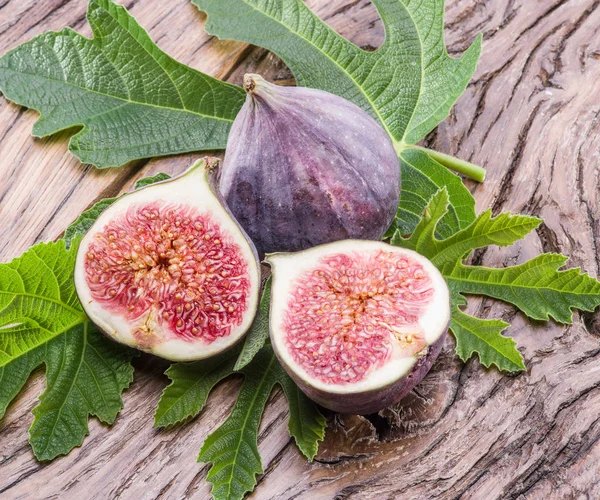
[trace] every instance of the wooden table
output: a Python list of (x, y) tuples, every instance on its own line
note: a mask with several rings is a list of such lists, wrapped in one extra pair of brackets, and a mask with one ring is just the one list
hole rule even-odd
[[(287, 434), (287, 406), (281, 391), (274, 392), (263, 420), (259, 443), (266, 471), (251, 498), (529, 498), (600, 498), (600, 314), (577, 314), (573, 327), (530, 323), (510, 307), (490, 301), (470, 300), (470, 310), (484, 317), (503, 317), (514, 324), (508, 333), (516, 339), (526, 359), (527, 372), (512, 378), (484, 368), (475, 360), (463, 365), (454, 354), (450, 339), (436, 367), (402, 406), (375, 418), (332, 417), (316, 462), (306, 463)], [(545, 217), (545, 225), (518, 245), (504, 250), (493, 248), (477, 253), (475, 262), (495, 266), (519, 263), (542, 251), (561, 251), (593, 275), (599, 275), (600, 217), (600, 0), (449, 0), (447, 7), (447, 40), (451, 53), (460, 53), (480, 31), (484, 33), (483, 54), (474, 79), (448, 119), (426, 139), (426, 145), (487, 167), (488, 177), (484, 185), (469, 184), (480, 210), (489, 207)], [(90, 420), (91, 433), (81, 448), (49, 464), (36, 463), (27, 441), (27, 429), (44, 382), (41, 370), (33, 376), (0, 425), (0, 498), (208, 498), (207, 466), (194, 462), (205, 436), (228, 414), (240, 383), (234, 378), (216, 388), (203, 414), (190, 424), (168, 432), (152, 430), (152, 415), (163, 387), (165, 363), (148, 356), (136, 361), (136, 383), (124, 394), (125, 408), (112, 429)], [(101, 171), (80, 163), (67, 152), (68, 133), (40, 140), (29, 137), (36, 114), (0, 99), (0, 259), (8, 261), (39, 241), (53, 240), (91, 202), (128, 190), (136, 179), (160, 171), (180, 173), (198, 154), (138, 162), (124, 168)], [(292, 77), (281, 62), (266, 51), (239, 43), (210, 39), (203, 30), (204, 16), (186, 0), (125, 0), (125, 4), (162, 48), (179, 60), (212, 75), (239, 84), (244, 71), (252, 70), (283, 81)], [(0, 0), (0, 54), (42, 32), (68, 26), (89, 35), (85, 20), (86, 0)], [(336, 29), (359, 45), (377, 47), (384, 34), (375, 10), (367, 0), (308, 0), (309, 4)]]

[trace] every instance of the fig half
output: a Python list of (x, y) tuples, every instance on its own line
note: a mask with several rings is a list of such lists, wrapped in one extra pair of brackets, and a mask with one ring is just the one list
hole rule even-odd
[(388, 135), (372, 117), (352, 103), (340, 97), (321, 90), (299, 87), (284, 87), (271, 84), (258, 75), (249, 74), (244, 77), (244, 87), (247, 92), (246, 102), (236, 117), (229, 136), (223, 167), (221, 189), (230, 208), (255, 244), (260, 254), (283, 251), (289, 252), (302, 250), (316, 245), (350, 238), (380, 240), (396, 216), (400, 193), (400, 169), (398, 156)]
[(299, 253), (279, 253), (266, 256), (273, 273), (270, 321), (270, 335), (274, 350), (283, 367), (306, 395), (321, 405), (339, 413), (356, 414), (374, 413), (399, 401), (418, 384), (428, 371), (441, 350), (450, 321), (450, 295), (443, 276), (429, 260), (415, 252), (381, 242), (347, 240), (320, 246)]
[(218, 192), (218, 159), (207, 158), (197, 162), (185, 173), (179, 177), (145, 187), (120, 198), (100, 215), (80, 243), (75, 266), (75, 282), (77, 293), (85, 311), (92, 321), (111, 338), (121, 343), (176, 361), (198, 360), (212, 356), (233, 346), (250, 327), (257, 309), (260, 285), (260, 266), (254, 246), (223, 203)]

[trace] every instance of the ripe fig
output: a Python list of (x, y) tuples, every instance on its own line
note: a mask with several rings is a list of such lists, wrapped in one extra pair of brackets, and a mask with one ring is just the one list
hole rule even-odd
[(283, 367), (306, 395), (321, 405), (339, 413), (364, 414), (376, 412), (399, 401), (418, 384), (428, 371), (441, 350), (450, 321), (450, 300), (448, 288), (441, 274), (429, 260), (413, 251), (374, 241), (345, 240), (320, 246), (297, 253), (277, 253), (266, 256), (273, 273), (270, 325), (271, 341), (275, 352)]
[(260, 284), (260, 267), (255, 248), (221, 200), (218, 190), (218, 159), (208, 158), (197, 162), (185, 173), (179, 177), (145, 187), (120, 198), (101, 214), (81, 241), (76, 260), (75, 277), (76, 290), (86, 313), (94, 323), (110, 337), (119, 342), (176, 361), (197, 360), (212, 356), (234, 345), (249, 328), (257, 310)]
[(221, 189), (230, 208), (255, 244), (261, 256), (265, 253), (299, 251), (316, 245), (349, 238), (380, 240), (392, 222), (398, 208), (400, 188), (400, 170), (398, 157), (388, 135), (372, 117), (349, 101), (324, 91), (308, 88), (275, 86), (254, 73), (244, 76), (244, 87), (247, 92), (246, 102), (235, 119), (228, 139), (221, 182)]

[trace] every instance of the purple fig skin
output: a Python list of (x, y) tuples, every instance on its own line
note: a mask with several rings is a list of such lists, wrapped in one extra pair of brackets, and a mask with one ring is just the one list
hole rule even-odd
[(267, 82), (257, 75), (245, 75), (244, 86), (248, 93), (245, 103), (234, 122), (229, 137), (221, 177), (221, 190), (230, 209), (255, 244), (260, 256), (273, 252), (294, 252), (325, 243), (349, 238), (380, 240), (396, 216), (400, 190), (400, 169), (398, 156), (388, 135), (372, 117), (351, 102), (327, 92), (309, 88), (276, 86)]
[[(203, 160), (205, 164), (205, 169), (207, 173), (207, 178), (210, 189), (217, 199), (228, 216), (235, 221), (241, 232), (248, 242), (253, 254), (255, 262), (257, 263), (259, 270), (261, 267), (261, 259), (259, 256), (256, 246), (244, 228), (237, 219), (226, 202), (225, 198), (220, 189), (221, 178), (222, 174), (222, 163), (219, 158), (206, 156)], [(255, 316), (258, 309), (258, 303), (254, 313)]]
[(449, 323), (444, 331), (434, 343), (428, 346), (427, 354), (419, 358), (409, 373), (385, 387), (363, 392), (351, 392), (341, 394), (328, 392), (318, 389), (299, 377), (294, 372), (283, 360), (275, 348), (275, 354), (286, 372), (294, 381), (306, 396), (323, 407), (341, 414), (364, 415), (375, 413), (399, 402), (418, 385), (429, 371), (440, 353), (446, 339)]

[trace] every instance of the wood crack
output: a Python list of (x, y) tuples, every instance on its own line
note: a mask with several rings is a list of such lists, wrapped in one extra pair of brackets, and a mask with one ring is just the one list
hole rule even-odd
[(530, 24), (518, 35), (517, 39), (520, 39), (524, 35), (533, 29), (537, 26), (543, 21), (552, 15), (556, 11), (564, 5), (568, 3), (571, 0), (560, 0), (555, 4), (545, 11), (540, 15), (534, 19), (534, 21)]
[(513, 180), (517, 170), (523, 158), (524, 152), (527, 142), (528, 136), (534, 121), (541, 107), (546, 102), (541, 100), (535, 107), (530, 114), (526, 122), (522, 127), (518, 137), (517, 144), (513, 151), (513, 158), (506, 173), (503, 177), (498, 190), (498, 194), (492, 204), (492, 211), (495, 215), (499, 213), (508, 199), (513, 189)]

